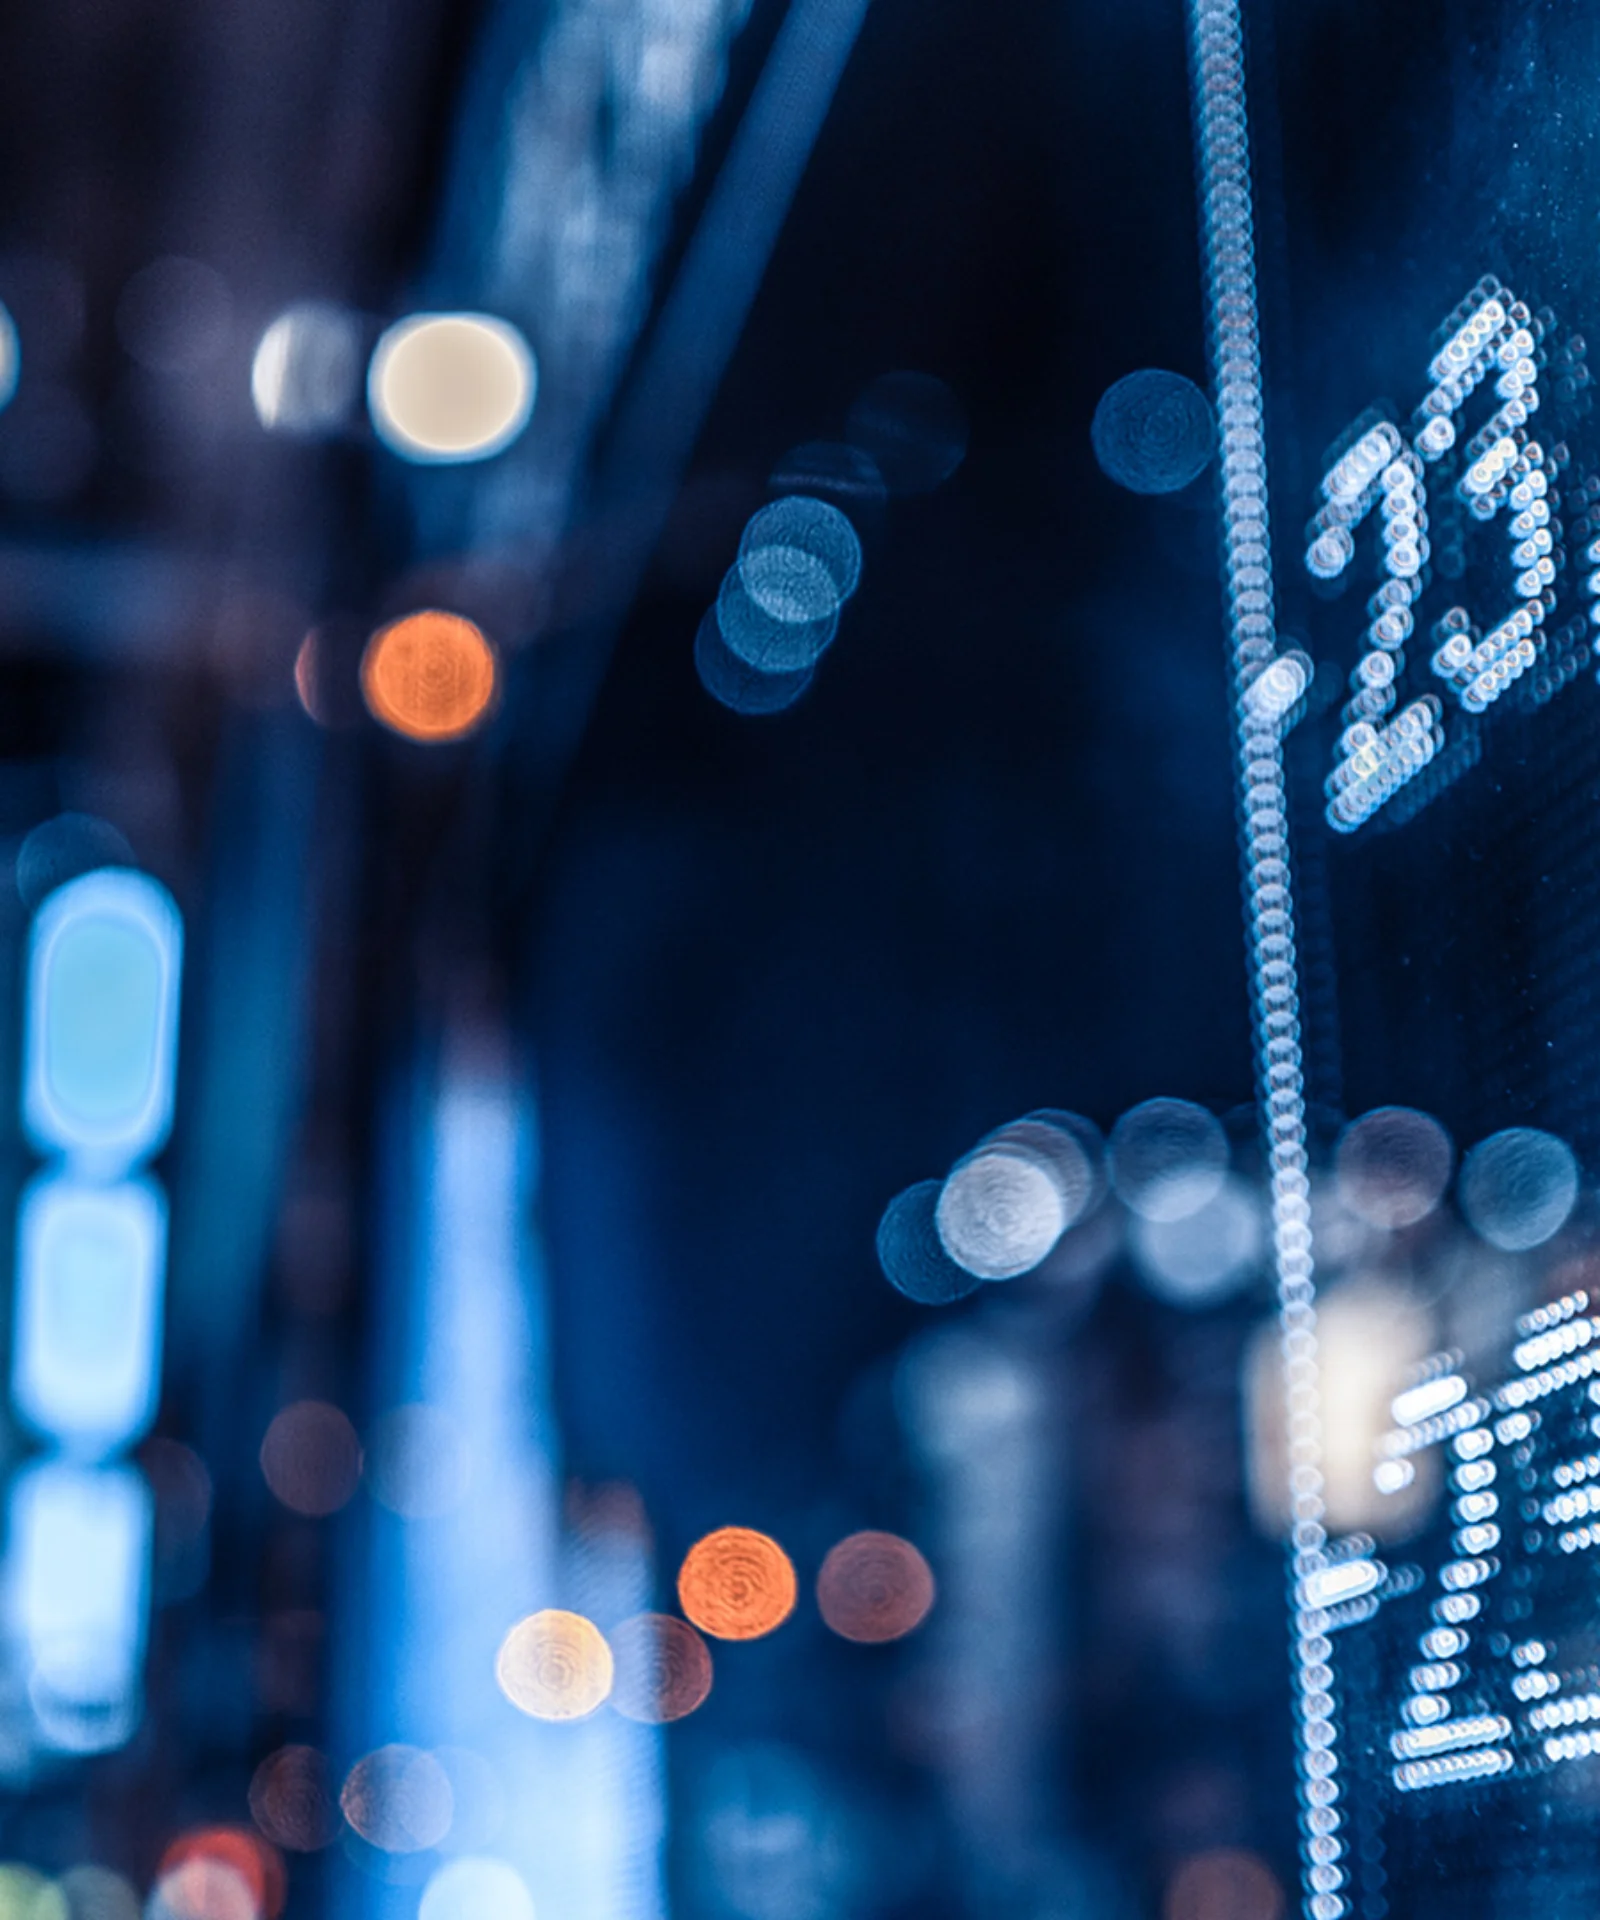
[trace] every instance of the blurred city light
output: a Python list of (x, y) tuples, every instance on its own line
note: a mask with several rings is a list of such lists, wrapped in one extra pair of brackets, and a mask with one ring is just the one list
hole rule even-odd
[[(1335, 1533), (1369, 1532), (1381, 1539), (1406, 1539), (1418, 1530), (1439, 1494), (1440, 1468), (1438, 1449), (1425, 1451), (1408, 1464), (1414, 1471), (1393, 1485), (1374, 1473), (1380, 1463), (1379, 1442), (1393, 1425), (1392, 1404), (1437, 1345), (1437, 1331), (1427, 1308), (1411, 1291), (1391, 1281), (1360, 1275), (1331, 1286), (1319, 1302), (1318, 1331), (1323, 1473), (1328, 1524)], [(1285, 1441), (1286, 1400), (1279, 1328), (1272, 1321), (1263, 1325), (1250, 1345), (1244, 1371), (1248, 1482), (1253, 1515), (1263, 1531), (1281, 1536), (1289, 1526), (1288, 1456)]]
[(144, 1479), (128, 1467), (93, 1468), (46, 1460), (22, 1468), (11, 1482), (7, 1511), (6, 1617), (40, 1728), (52, 1745), (88, 1753), (121, 1745), (132, 1734), (139, 1708), (151, 1534), (151, 1501)]
[(109, 868), (73, 880), (50, 896), (34, 918), (30, 948), (24, 1116), (31, 1139), (41, 1150), (88, 1156), (100, 1167), (121, 1166), (157, 1151), (170, 1127), (175, 1089), (182, 926), (171, 897), (150, 877)]
[(472, 732), (486, 716), (496, 689), (495, 652), (481, 631), (465, 618), (436, 610), (424, 610), (389, 624), (373, 635), (362, 658), (361, 679), (365, 700), (374, 717), (393, 731), (413, 740), (433, 743), (457, 740)]
[(535, 1920), (535, 1907), (528, 1887), (517, 1870), (504, 1860), (480, 1856), (464, 1856), (444, 1864), (431, 1876), (423, 1890), (418, 1909), (418, 1920)]
[(1107, 1147), (1112, 1187), (1131, 1211), (1153, 1221), (1174, 1222), (1198, 1211), (1221, 1190), (1229, 1159), (1227, 1139), (1220, 1125), (1208, 1111), (1192, 1102), (1167, 1098), (1151, 1099), (1125, 1113), (1114, 1126)]
[(939, 1180), (926, 1180), (904, 1190), (887, 1204), (876, 1232), (876, 1250), (883, 1273), (896, 1289), (921, 1305), (947, 1305), (970, 1294), (983, 1283), (980, 1276), (954, 1260), (946, 1250), (937, 1226), (936, 1212), (945, 1184)]
[(276, 1920), (286, 1902), (287, 1878), (283, 1860), (271, 1843), (245, 1826), (213, 1825), (191, 1829), (172, 1843), (161, 1857), (151, 1904), (176, 1920), (232, 1920), (243, 1896), (256, 1920)]
[(324, 1754), (306, 1745), (287, 1745), (264, 1758), (251, 1778), (248, 1797), (251, 1816), (266, 1839), (291, 1852), (319, 1851), (338, 1837), (339, 1813), (332, 1774)]
[(398, 1742), (378, 1749), (359, 1760), (348, 1774), (340, 1795), (340, 1807), (349, 1826), (364, 1840), (382, 1852), (400, 1854), (426, 1851), (439, 1845), (451, 1826), (454, 1802), (447, 1774), (432, 1753)]
[(1135, 1215), (1129, 1240), (1135, 1259), (1151, 1291), (1173, 1304), (1191, 1308), (1207, 1306), (1231, 1293), (1256, 1272), (1266, 1244), (1261, 1201), (1243, 1181), (1229, 1178), (1199, 1207), (1175, 1220)]
[(134, 866), (133, 853), (124, 835), (108, 822), (86, 813), (66, 812), (45, 821), (28, 833), (16, 855), (15, 874), (17, 890), (25, 906), (34, 911), (54, 889), (97, 868)]
[[(33, 1868), (18, 1864), (0, 1864), (0, 1920), (76, 1920), (62, 1887)], [(136, 1904), (132, 1920), (138, 1920)]]
[(1506, 1251), (1526, 1251), (1549, 1240), (1566, 1222), (1578, 1198), (1578, 1165), (1570, 1147), (1554, 1135), (1534, 1128), (1509, 1128), (1479, 1143), (1464, 1157), (1457, 1185), (1461, 1208), (1470, 1225), (1487, 1242)]
[[(57, 1887), (66, 1905), (61, 1920), (140, 1920), (142, 1904), (135, 1888), (125, 1876), (105, 1866), (86, 1864), (69, 1868), (59, 1879)], [(36, 1920), (46, 1920), (46, 1915), (39, 1915)]]
[(263, 1475), (274, 1496), (286, 1507), (307, 1517), (326, 1517), (348, 1504), (360, 1483), (362, 1456), (359, 1440), (347, 1416), (333, 1404), (316, 1401), (300, 1401), (280, 1410), (273, 1418), (261, 1443), (259, 1458)]
[(942, 1247), (954, 1262), (981, 1279), (993, 1281), (1011, 1279), (1038, 1266), (1062, 1235), (1087, 1209), (1095, 1191), (1095, 1172), (1079, 1138), (1065, 1128), (1035, 1117), (999, 1129), (957, 1164), (944, 1183), (935, 1210), (935, 1225)]
[(1447, 1191), (1455, 1153), (1449, 1135), (1433, 1117), (1409, 1108), (1386, 1106), (1363, 1115), (1343, 1130), (1334, 1156), (1340, 1199), (1350, 1212), (1373, 1227), (1391, 1231), (1413, 1225), (1433, 1212)]
[(901, 1639), (921, 1624), (935, 1603), (935, 1582), (927, 1561), (911, 1542), (891, 1533), (864, 1530), (837, 1543), (827, 1554), (818, 1575), (816, 1591), (819, 1610), (826, 1624), (843, 1638), (869, 1645)]
[(0, 302), (0, 410), (4, 409), (13, 399), (20, 381), (22, 368), (21, 343), (14, 319), (4, 304)]
[(37, 1431), (79, 1454), (98, 1456), (130, 1444), (142, 1434), (154, 1415), (159, 1385), (167, 1212), (161, 1192), (147, 1181), (127, 1180), (109, 1186), (89, 1185), (59, 1174), (44, 1174), (28, 1185), (19, 1209), (11, 1392), (18, 1410)]
[(874, 459), (864, 448), (844, 442), (812, 441), (790, 450), (775, 464), (768, 481), (773, 490), (781, 494), (803, 494), (827, 500), (855, 517), (858, 525), (878, 518), (888, 498), (888, 489)]
[(1031, 1154), (1014, 1148), (985, 1146), (959, 1163), (944, 1183), (934, 1217), (940, 1240), (951, 1259), (984, 1280), (1010, 1279), (1037, 1266), (1054, 1245), (1067, 1223), (1067, 1210), (1061, 1187), (1049, 1166)]
[(504, 320), (473, 313), (425, 313), (408, 317), (388, 329), (378, 342), (368, 369), (368, 401), (374, 428), (391, 450), (415, 462), (444, 463), (486, 459), (508, 447), (525, 429), (533, 409), (538, 379), (533, 356), (520, 332)]
[(367, 1436), (362, 1470), (373, 1497), (390, 1510), (408, 1519), (436, 1519), (456, 1509), (468, 1492), (470, 1464), (463, 1435), (448, 1414), (424, 1403), (395, 1408), (379, 1417)]
[(611, 1633), (610, 1642), (615, 1661), (615, 1680), (610, 1704), (626, 1717), (647, 1724), (663, 1724), (682, 1719), (702, 1705), (710, 1693), (714, 1679), (711, 1653), (695, 1629), (671, 1615), (645, 1612), (624, 1621)]
[(680, 1568), (677, 1585), (680, 1602), (687, 1617), (703, 1631), (723, 1640), (746, 1640), (765, 1636), (783, 1623), (794, 1610), (798, 1589), (793, 1565), (777, 1542), (761, 1532), (743, 1527), (724, 1527), (705, 1536), (690, 1549)]
[(216, 270), (195, 259), (168, 255), (149, 264), (129, 280), (117, 305), (117, 328), (128, 354), (150, 371), (167, 375), (189, 375), (220, 357), (229, 342), (233, 303), (226, 283)]
[(1216, 450), (1216, 427), (1209, 400), (1192, 381), (1171, 372), (1151, 368), (1125, 375), (1106, 390), (1095, 410), (1091, 430), (1094, 454), (1106, 476), (1136, 494), (1162, 494), (1178, 491), (1196, 479), (1210, 463)]
[(1190, 1857), (1181, 1864), (1168, 1883), (1163, 1902), (1163, 1920), (1282, 1920), (1287, 1907), (1283, 1887), (1266, 1862), (1255, 1853), (1235, 1848), (1216, 1848)]
[(891, 493), (916, 494), (931, 491), (952, 475), (965, 457), (969, 435), (964, 408), (948, 385), (930, 374), (901, 370), (880, 377), (863, 390), (850, 409), (847, 430), (849, 440), (870, 457)]
[(351, 419), (361, 387), (361, 327), (354, 315), (328, 302), (307, 302), (290, 307), (271, 322), (258, 343), (251, 367), (251, 397), (259, 421), (268, 429), (308, 435), (334, 432)]
[(582, 1615), (559, 1609), (544, 1609), (515, 1624), (502, 1643), (495, 1663), (496, 1682), (513, 1705), (531, 1717), (551, 1722), (588, 1718), (604, 1703), (613, 1689), (614, 1665), (611, 1649), (597, 1627)]
[(826, 619), (857, 591), (863, 565), (860, 540), (848, 518), (836, 507), (818, 499), (797, 495), (781, 499), (750, 517), (741, 539), (738, 566), (745, 592), (761, 611), (784, 623), (810, 623)]
[(726, 573), (716, 601), (716, 617), (720, 633), (730, 650), (750, 667), (767, 674), (799, 674), (812, 668), (837, 635), (839, 614), (837, 602), (814, 620), (778, 618), (756, 603), (746, 588), (740, 563)]
[(752, 665), (731, 650), (723, 636), (715, 607), (704, 615), (696, 634), (693, 657), (698, 676), (707, 693), (731, 711), (747, 715), (775, 713), (793, 706), (810, 685), (814, 674), (809, 666), (793, 672), (767, 672)]

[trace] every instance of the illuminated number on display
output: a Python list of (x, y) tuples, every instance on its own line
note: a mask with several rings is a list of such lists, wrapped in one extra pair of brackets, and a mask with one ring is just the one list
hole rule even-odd
[[(1448, 334), (1428, 365), (1430, 388), (1404, 431), (1392, 419), (1370, 415), (1349, 431), (1321, 481), (1319, 508), (1308, 530), (1307, 569), (1318, 580), (1339, 580), (1355, 559), (1355, 530), (1376, 515), (1384, 578), (1367, 604), (1365, 646), (1352, 678), (1327, 795), (1329, 825), (1348, 833), (1367, 821), (1429, 765), (1445, 744), (1446, 699), (1465, 716), (1479, 717), (1534, 666), (1546, 648), (1545, 624), (1562, 564), (1555, 459), (1529, 428), (1540, 404), (1541, 322), (1509, 290), (1486, 278), (1447, 324)], [(1451, 606), (1429, 634), (1428, 669), (1440, 686), (1401, 703), (1399, 688), (1429, 571), (1429, 482), (1449, 488), (1451, 509), (1483, 524), (1505, 514), (1513, 602), (1481, 629), (1464, 606)], [(1460, 416), (1470, 396), (1490, 381), (1497, 404), (1485, 423), (1462, 445)], [(1579, 385), (1588, 377), (1568, 349)], [(1588, 585), (1600, 596), (1600, 571)]]

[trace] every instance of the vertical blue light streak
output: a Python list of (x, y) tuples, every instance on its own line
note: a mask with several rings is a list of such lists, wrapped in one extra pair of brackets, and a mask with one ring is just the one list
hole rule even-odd
[(1223, 557), (1234, 705), (1251, 998), (1272, 1204), (1273, 1246), (1285, 1373), (1298, 1730), (1304, 1911), (1310, 1920), (1337, 1920), (1345, 1911), (1336, 1748), (1326, 1614), (1305, 1602), (1306, 1582), (1327, 1565), (1304, 1083), (1299, 1024), (1299, 988), (1280, 714), (1249, 693), (1276, 661), (1245, 68), (1239, 0), (1190, 0), (1191, 68), (1208, 332), (1219, 424)]
[[(649, 1570), (642, 1553), (621, 1542), (608, 1553), (563, 1527), (561, 1444), (551, 1379), (545, 1267), (533, 1216), (538, 1154), (535, 1104), (508, 1064), (486, 1048), (482, 1057), (446, 1058), (438, 1079), (418, 1082), (403, 1105), (389, 1173), (393, 1193), (407, 1196), (401, 1242), (379, 1255), (382, 1319), (375, 1386), (379, 1408), (421, 1403), (446, 1421), (466, 1460), (466, 1495), (445, 1513), (407, 1520), (371, 1507), (364, 1561), (346, 1603), (338, 1660), (341, 1689), (337, 1743), (351, 1755), (394, 1740), (433, 1750), (467, 1750), (493, 1770), (510, 1813), (486, 1851), (516, 1871), (540, 1915), (584, 1915), (586, 1920), (662, 1920), (665, 1819), (661, 1733), (603, 1709), (587, 1721), (554, 1726), (523, 1717), (498, 1690), (494, 1656), (516, 1620), (544, 1605), (577, 1605), (605, 1628), (649, 1603)], [(415, 1912), (416, 1892), (352, 1876), (335, 1908), (348, 1920), (393, 1920)]]

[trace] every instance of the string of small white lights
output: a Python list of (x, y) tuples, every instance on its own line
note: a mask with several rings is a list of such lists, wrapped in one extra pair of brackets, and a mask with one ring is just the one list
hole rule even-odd
[(1328, 1621), (1324, 1610), (1306, 1603), (1307, 1581), (1327, 1567), (1306, 1124), (1292, 884), (1282, 743), (1284, 713), (1304, 687), (1305, 673), (1285, 675), (1293, 656), (1278, 657), (1275, 643), (1244, 51), (1238, 0), (1189, 0), (1191, 71), (1208, 329), (1219, 433), (1223, 552), (1238, 760), (1239, 798), (1252, 1002), (1272, 1204), (1273, 1242), (1285, 1373), (1304, 1910), (1309, 1920), (1338, 1920), (1346, 1911)]

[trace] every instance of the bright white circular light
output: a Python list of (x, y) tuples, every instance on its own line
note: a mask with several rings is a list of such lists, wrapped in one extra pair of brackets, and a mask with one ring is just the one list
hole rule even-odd
[(412, 461), (434, 463), (462, 462), (487, 458), (511, 444), (525, 428), (533, 410), (537, 381), (534, 357), (518, 329), (489, 315), (431, 313), (411, 316), (389, 328), (378, 341), (368, 370), (368, 402), (375, 430), (391, 449)]
[(329, 430), (342, 424), (350, 413), (359, 389), (360, 345), (358, 324), (352, 315), (328, 303), (310, 302), (288, 308), (266, 327), (252, 361), (251, 396), (259, 421), (269, 429), (306, 433)]
[(0, 410), (4, 409), (14, 396), (19, 382), (21, 367), (21, 355), (19, 335), (13, 318), (4, 305), (0, 303)]
[(463, 1856), (440, 1868), (429, 1880), (421, 1896), (418, 1920), (534, 1920), (535, 1908), (530, 1892), (518, 1872), (505, 1861), (485, 1856)]
[(1068, 1224), (1068, 1209), (1061, 1185), (1045, 1163), (1024, 1150), (999, 1144), (976, 1151), (952, 1171), (941, 1192), (934, 1217), (939, 1238), (949, 1256), (967, 1271), (986, 1280), (1006, 1280), (1029, 1271), (1044, 1259)]

